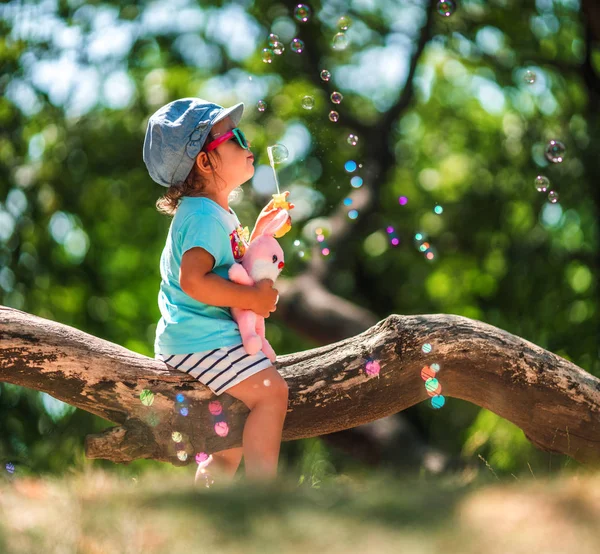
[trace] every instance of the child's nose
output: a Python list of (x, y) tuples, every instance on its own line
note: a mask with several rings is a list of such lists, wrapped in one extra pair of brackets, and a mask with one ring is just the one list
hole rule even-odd
[(278, 268), (279, 270), (283, 269), (284, 265), (285, 265), (283, 261), (281, 261), (280, 263), (279, 261)]

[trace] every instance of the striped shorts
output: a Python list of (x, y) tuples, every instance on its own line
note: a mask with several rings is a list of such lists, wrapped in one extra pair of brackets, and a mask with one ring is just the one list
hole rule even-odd
[(273, 365), (263, 352), (259, 351), (256, 355), (249, 355), (244, 348), (242, 343), (237, 345), (199, 352), (172, 355), (156, 353), (155, 359), (159, 359), (176, 369), (192, 376), (199, 381), (210, 388), (212, 392), (218, 395), (256, 373)]

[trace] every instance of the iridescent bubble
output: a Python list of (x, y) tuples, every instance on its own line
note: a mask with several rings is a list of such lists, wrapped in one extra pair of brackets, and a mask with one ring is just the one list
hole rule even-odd
[(291, 48), (293, 52), (300, 54), (304, 49), (304, 43), (301, 39), (295, 38), (294, 38), (291, 43)]
[(560, 163), (563, 161), (566, 150), (565, 146), (561, 141), (551, 140), (546, 146), (545, 152), (546, 158), (550, 161), (554, 163)]
[(434, 207), (434, 213), (438, 214), (439, 215), (443, 213), (443, 207), (439, 205), (438, 205)]
[(265, 111), (267, 107), (267, 103), (263, 100), (259, 100), (257, 104), (258, 111), (263, 112)]
[(11, 474), (14, 474), (15, 468), (14, 464), (10, 462), (7, 462), (5, 466), (7, 472)]
[(209, 412), (213, 415), (218, 415), (222, 413), (222, 404), (218, 401), (211, 401), (209, 404), (208, 409), (209, 407)]
[(341, 32), (336, 34), (335, 34), (332, 40), (332, 45), (333, 49), (338, 50), (343, 50), (347, 48), (349, 44), (349, 41), (345, 33)]
[(195, 461), (199, 464), (208, 460), (209, 459), (209, 455), (205, 452), (198, 452), (195, 457)]
[(544, 176), (540, 175), (538, 175), (535, 179), (535, 186), (537, 191), (540, 192), (546, 192), (547, 190), (550, 186), (550, 182), (548, 178)]
[(154, 400), (154, 395), (152, 391), (148, 389), (144, 389), (140, 394), (140, 399), (143, 405), (147, 406), (151, 406)]
[(262, 61), (265, 63), (272, 63), (274, 54), (272, 50), (268, 48), (264, 48), (262, 51)]
[(431, 397), (440, 393), (442, 389), (440, 384), (438, 380), (435, 378), (431, 378), (433, 379), (428, 379), (425, 383), (425, 387), (427, 392)]
[(315, 102), (314, 97), (310, 96), (304, 96), (302, 100), (302, 107), (307, 110), (311, 110), (314, 106)]
[(339, 18), (337, 24), (338, 28), (342, 31), (347, 31), (350, 27), (352, 23), (351, 19), (349, 16), (345, 15)]
[(176, 399), (178, 403), (179, 401), (180, 403), (184, 401), (184, 395), (180, 393), (176, 395)]
[(343, 99), (343, 95), (340, 92), (334, 91), (330, 96), (331, 101), (336, 104), (340, 104), (341, 103)]
[(302, 4), (298, 4), (294, 10), (294, 17), (299, 21), (304, 23), (308, 21), (310, 17), (311, 13), (309, 6)]
[(432, 345), (429, 343), (424, 343), (422, 347), (422, 352), (425, 353), (430, 353), (432, 350)]
[(360, 188), (361, 187), (363, 183), (363, 179), (359, 176), (353, 176), (350, 182), (352, 187), (356, 188)]
[(344, 204), (344, 205), (348, 206), (352, 204), (353, 201), (352, 200), (350, 197), (346, 197), (343, 202)]
[(370, 376), (377, 375), (379, 374), (380, 370), (380, 365), (378, 361), (374, 360), (368, 360), (365, 366), (365, 373)]
[(403, 196), (400, 196), (398, 200), (400, 205), (406, 205), (408, 201), (407, 197)]
[(455, 9), (455, 2), (452, 0), (440, 0), (437, 4), (437, 10), (439, 14), (443, 16), (448, 17), (454, 13)]
[(269, 155), (269, 160), (273, 163), (282, 163), (289, 157), (289, 153), (286, 147), (282, 144), (275, 144), (275, 145), (267, 147), (268, 157)]
[(441, 395), (437, 395), (431, 398), (431, 406), (435, 409), (439, 409), (444, 406), (445, 402), (445, 397)]
[(358, 142), (358, 136), (353, 134), (349, 134), (347, 138), (347, 142), (352, 146), (356, 146)]
[(175, 442), (181, 442), (182, 438), (182, 434), (180, 432), (174, 431), (172, 434), (172, 440)]
[(320, 78), (324, 81), (326, 82), (330, 80), (331, 76), (331, 73), (327, 70), (325, 69), (320, 72)]
[(548, 194), (548, 200), (552, 203), (557, 203), (559, 200), (559, 195), (557, 191), (551, 190)]
[(351, 160), (350, 160), (346, 162), (344, 166), (345, 170), (350, 173), (355, 171), (357, 169), (357, 165), (355, 161)]
[(440, 364), (436, 363), (432, 363), (431, 366), (430, 366), (433, 371), (437, 373), (440, 369)]
[(182, 407), (180, 410), (180, 414), (183, 416), (187, 416), (189, 412), (187, 407)]
[(160, 422), (160, 419), (156, 413), (151, 413), (147, 416), (146, 420), (148, 424), (154, 427)]
[(282, 42), (276, 41), (272, 47), (273, 51), (276, 55), (282, 55), (285, 50), (284, 44)]
[(526, 70), (523, 76), (523, 80), (528, 84), (534, 84), (536, 80), (536, 76), (537, 77), (535, 72), (530, 70)]
[(280, 41), (279, 36), (271, 33), (268, 38), (268, 43), (270, 48), (274, 48), (274, 45)]
[(391, 243), (393, 246), (397, 246), (399, 243), (399, 239), (395, 237), (391, 239)]
[(184, 450), (180, 450), (178, 451), (177, 452), (177, 456), (179, 460), (184, 461), (187, 459), (188, 455), (186, 451)]
[(323, 248), (321, 252), (322, 252), (322, 255), (326, 256), (330, 254), (330, 252), (329, 248)]
[(339, 114), (337, 111), (333, 110), (331, 112), (330, 110), (329, 117), (330, 121), (335, 122), (337, 122), (339, 119)]
[(422, 368), (421, 373), (421, 378), (425, 381), (434, 378), (436, 373), (435, 372), (430, 366), (427, 365)]
[(355, 219), (358, 217), (358, 211), (356, 210), (351, 210), (348, 212), (348, 216), (349, 218), (354, 220)]
[(388, 234), (392, 234), (394, 232), (394, 228), (392, 226), (388, 226), (386, 229), (386, 230)]
[(227, 436), (229, 432), (229, 428), (227, 423), (223, 421), (215, 423), (214, 428), (216, 434), (221, 437)]

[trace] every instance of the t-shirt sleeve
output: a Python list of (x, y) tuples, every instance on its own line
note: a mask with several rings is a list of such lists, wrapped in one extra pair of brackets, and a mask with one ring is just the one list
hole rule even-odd
[(207, 214), (199, 216), (190, 216), (185, 219), (182, 224), (178, 234), (181, 247), (181, 256), (188, 250), (195, 247), (201, 247), (211, 254), (215, 260), (215, 267), (222, 265), (226, 263), (227, 249), (229, 246), (229, 239), (224, 227), (215, 217)]

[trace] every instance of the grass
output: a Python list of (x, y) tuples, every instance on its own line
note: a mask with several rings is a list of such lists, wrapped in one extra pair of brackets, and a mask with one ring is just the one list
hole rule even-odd
[(274, 483), (262, 485), (245, 482), (242, 470), (231, 484), (217, 482), (210, 488), (193, 486), (194, 468), (177, 468), (177, 472), (150, 470), (134, 478), (88, 465), (71, 470), (61, 477), (14, 477), (0, 481), (0, 553), (5, 554), (98, 554), (103, 553), (152, 554), (182, 551), (193, 553), (291, 553), (321, 552), (329, 554), (352, 552), (385, 554), (400, 552), (414, 554), (444, 553), (529, 554), (566, 553), (597, 554), (600, 549), (600, 472), (578, 469), (536, 478), (527, 467), (520, 477), (497, 478), (487, 463), (480, 473), (466, 472), (449, 476), (422, 475), (413, 479), (395, 477), (385, 472), (351, 476), (325, 472), (317, 478), (313, 475), (300, 477), (286, 469)]

